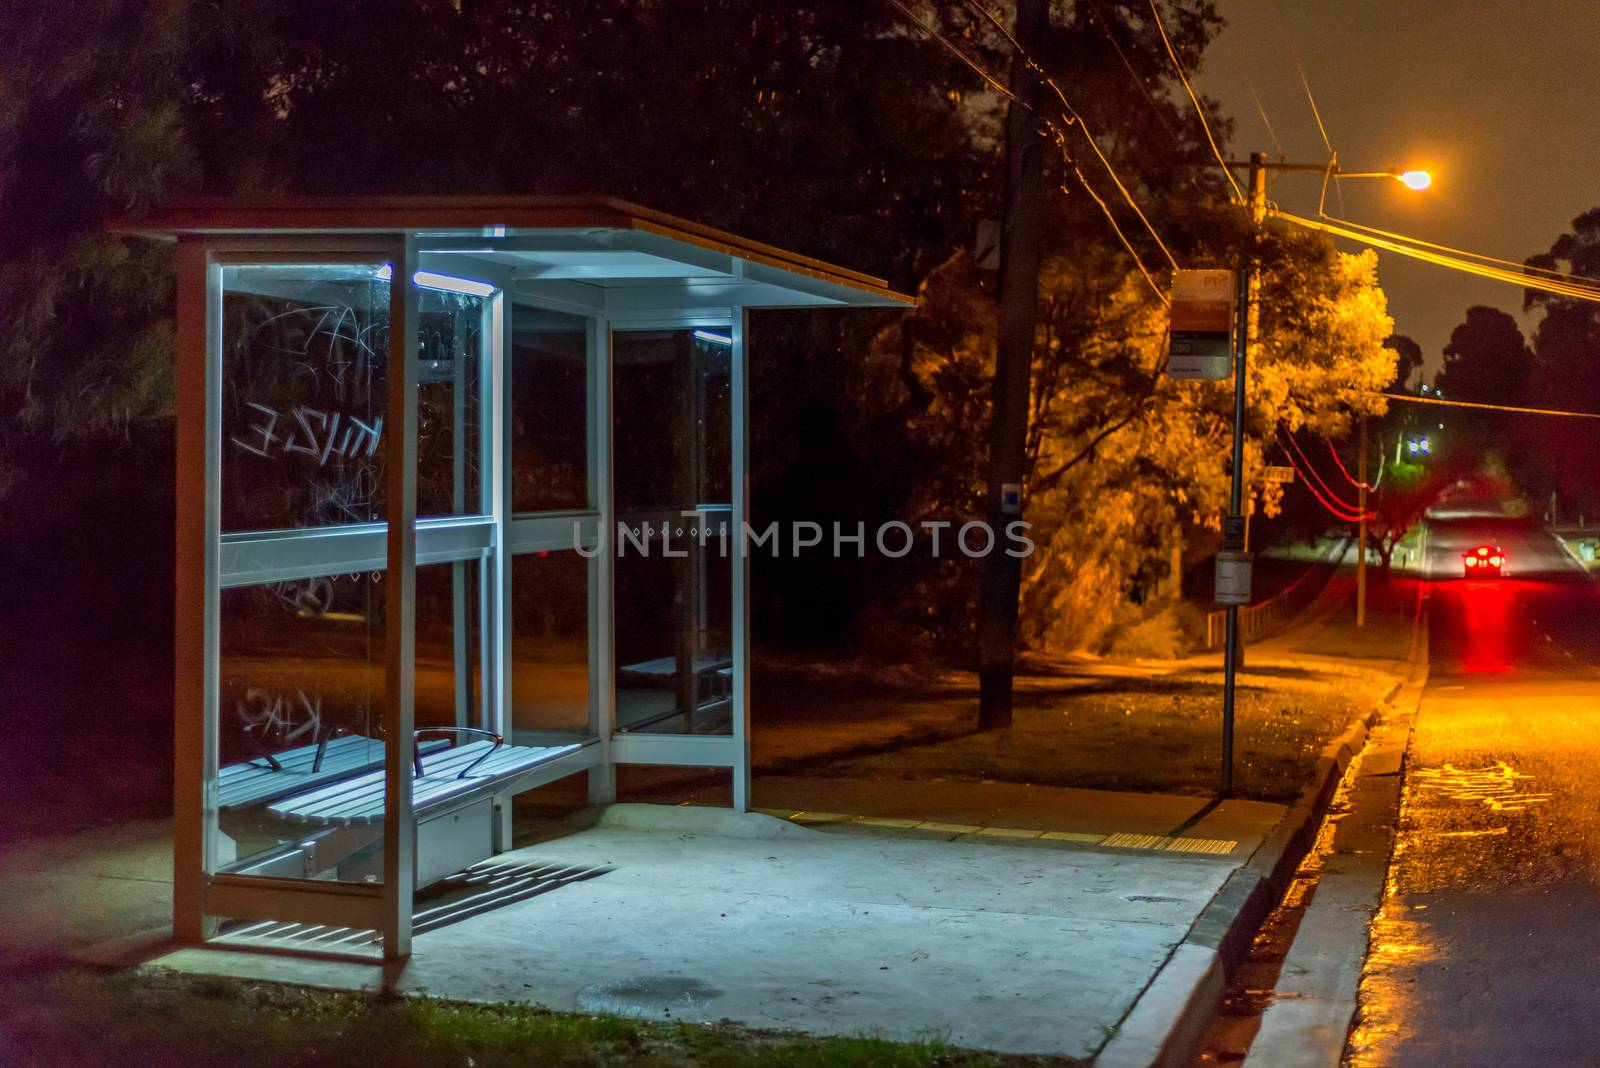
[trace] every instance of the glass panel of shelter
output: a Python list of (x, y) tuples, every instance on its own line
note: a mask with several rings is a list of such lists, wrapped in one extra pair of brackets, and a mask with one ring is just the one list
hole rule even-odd
[(613, 332), (613, 423), (616, 530), (606, 532), (615, 540), (615, 685), (618, 732), (724, 735), (732, 733), (732, 594), (730, 337), (725, 328), (686, 327), (667, 330), (617, 330)]
[(511, 306), (508, 409), (509, 499), (516, 524), (506, 556), (509, 683), (507, 725), (519, 743), (544, 744), (588, 740), (596, 735), (593, 703), (590, 594), (598, 561), (579, 553), (580, 529), (593, 530), (595, 489), (591, 484), (590, 425), (594, 403), (592, 351), (598, 324), (590, 318), (520, 300)]
[[(271, 582), (220, 578), (218, 672), (212, 868), (219, 873), (369, 883), (382, 880), (383, 730), (385, 633), (383, 563), (351, 567), (352, 536), (383, 530), (390, 271), (384, 264), (280, 262), (222, 268), (220, 359), (220, 530), (233, 547), (246, 547), (257, 573), (272, 573), (275, 554), (285, 561)], [(488, 374), (487, 302), (481, 294), (434, 287), (418, 291), (418, 516), (475, 518), (486, 510), (482, 390)], [(484, 725), (489, 597), (483, 549), (467, 549), (416, 568), (416, 727)], [(424, 752), (449, 744), (446, 738), (424, 735)]]

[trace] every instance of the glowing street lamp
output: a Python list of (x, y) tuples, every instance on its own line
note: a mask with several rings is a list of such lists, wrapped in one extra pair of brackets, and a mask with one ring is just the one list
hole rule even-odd
[(1311, 165), (1302, 167), (1297, 166), (1292, 169), (1323, 170), (1335, 179), (1390, 178), (1398, 181), (1413, 191), (1427, 190), (1432, 184), (1432, 174), (1426, 170), (1416, 169), (1401, 171), (1388, 170), (1384, 171), (1351, 172), (1339, 170), (1335, 164), (1331, 171)]

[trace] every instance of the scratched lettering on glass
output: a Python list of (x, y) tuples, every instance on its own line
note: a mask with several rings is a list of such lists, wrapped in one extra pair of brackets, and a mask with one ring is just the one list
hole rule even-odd
[(261, 530), (371, 522), (382, 519), (381, 478), (386, 403), (389, 285), (369, 266), (309, 266), (268, 264), (224, 269), (222, 361), (222, 508), (224, 531)]
[[(223, 531), (230, 532), (371, 523), (384, 519), (389, 284), (372, 265), (269, 265), (236, 266), (224, 269), (222, 400), (222, 463)], [(423, 290), (419, 291), (417, 466), (418, 515), (474, 514), (481, 510), (479, 498), (481, 298)]]
[(340, 435), (342, 412), (327, 413), (304, 405), (296, 407), (292, 413), (293, 424), (283, 436), (277, 433), (280, 414), (267, 406), (254, 402), (246, 402), (262, 417), (248, 428), (250, 436), (244, 439), (236, 437), (230, 439), (232, 444), (257, 456), (270, 457), (276, 448), (281, 455), (298, 454), (308, 456), (319, 465), (326, 465), (330, 458), (344, 459), (376, 456), (382, 431), (383, 419), (379, 417), (370, 425), (353, 415), (347, 420)]
[(304, 689), (296, 689), (292, 695), (251, 686), (236, 704), (236, 709), (243, 731), (264, 746), (273, 745), (286, 748), (301, 740), (314, 740), (321, 734), (323, 720), (320, 696), (310, 697)]

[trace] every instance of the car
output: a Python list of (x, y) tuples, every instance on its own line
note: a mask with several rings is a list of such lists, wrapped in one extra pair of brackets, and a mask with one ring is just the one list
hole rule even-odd
[(1506, 561), (1506, 555), (1499, 546), (1485, 544), (1468, 550), (1462, 554), (1465, 577), (1501, 577)]

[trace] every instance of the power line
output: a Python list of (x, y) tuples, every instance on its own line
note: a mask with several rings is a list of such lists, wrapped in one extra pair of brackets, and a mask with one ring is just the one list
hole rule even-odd
[(1449, 254), (1465, 257), (1558, 279), (1569, 280), (1574, 284), (1600, 286), (1600, 279), (1557, 270), (1550, 268), (1543, 268), (1435, 243), (1385, 230), (1343, 218), (1327, 216), (1319, 212), (1327, 221), (1386, 237), (1404, 240), (1412, 244)]
[(1327, 132), (1313, 93), (1297, 50), (1295, 48), (1294, 56), (1298, 72), (1319, 131), (1330, 156), (1334, 155), (1334, 150)]
[(1372, 391), (1369, 395), (1383, 397), (1393, 401), (1483, 410), (1488, 410), (1527, 414), (1592, 419), (1600, 419), (1600, 413), (1582, 412), (1462, 401), (1405, 394), (1398, 394)]
[(1321, 477), (1300, 448), (1293, 435), (1284, 431), (1280, 425), (1278, 432), (1280, 439), (1287, 442), (1299, 458), (1305, 469), (1302, 475), (1309, 471), (1310, 476), (1329, 498), (1333, 499), (1340, 509), (1349, 513), (1353, 516), (1359, 517), (1358, 507), (1350, 505), (1343, 501)]
[(1020, 103), (1010, 89), (998, 80), (984, 68), (965, 54), (936, 29), (926, 24), (900, 0), (888, 0), (907, 20), (940, 43), (947, 50), (965, 65), (975, 72), (993, 89), (1009, 100)]
[[(1059, 129), (1049, 118), (1045, 117), (1045, 124), (1051, 131), (1066, 163), (1071, 165), (1077, 178), (1105, 215), (1114, 232), (1156, 297), (1163, 305), (1170, 306), (1170, 300), (1154, 279), (1123, 232), (1109, 208), (1101, 197), (1095, 191), (1077, 166), (1066, 146), (1064, 136)], [(919, 18), (900, 0), (888, 0), (892, 5), (910, 22), (926, 35), (935, 39), (947, 50), (964, 64), (980, 76), (983, 80), (1006, 98), (1032, 110), (1036, 110), (1020, 100), (989, 71), (969, 56), (935, 28), (925, 23)], [(1172, 256), (1151, 228), (1152, 235), (1172, 262)], [(1014, 38), (1001, 26), (1002, 32), (1015, 43)], [(1037, 69), (1036, 65), (1028, 58), (1028, 67)], [(1176, 270), (1176, 264), (1174, 260), (1173, 265)], [(1133, 205), (1137, 212), (1137, 205)], [(1139, 216), (1144, 217), (1141, 211)]]
[[(1114, 49), (1131, 78), (1152, 109), (1152, 114), (1172, 138), (1181, 151), (1187, 152), (1189, 147), (1178, 132), (1167, 119), (1160, 104), (1136, 69), (1112, 31), (1099, 0), (1089, 0), (1094, 12), (1094, 18), (1099, 24), (1103, 34)], [(1186, 171), (1192, 185), (1200, 189), (1198, 182), (1193, 175)]]
[(1323, 439), (1338, 469), (1345, 479), (1355, 488), (1371, 490), (1376, 489), (1375, 485), (1358, 481), (1350, 475), (1332, 442), (1325, 437)]
[(1153, 21), (1158, 30), (1172, 64), (1178, 74), (1195, 110), (1212, 151), (1223, 171), (1233, 191), (1236, 202), (1243, 204), (1246, 200), (1214, 137), (1204, 111), (1191, 85), (1186, 72), (1166, 32), (1156, 0), (1149, 0)]
[[(1067, 153), (1064, 145), (1061, 145), (1062, 150), (1083, 188), (1101, 209), (1114, 232), (1157, 299), (1165, 306), (1170, 307), (1170, 299), (1156, 282), (1135, 251), (1108, 206), (1090, 184), (1076, 164)], [(1058, 145), (1063, 137), (1057, 131)]]
[(1283, 149), (1261, 100), (1251, 80), (1247, 78), (1247, 85), (1258, 112), (1280, 158), (1284, 156)]
[[(1333, 146), (1303, 64), (1302, 58), (1281, 6), (1277, 4), (1275, 8), (1279, 29), (1293, 59), (1317, 128), (1328, 154), (1328, 162), (1323, 175), (1318, 204), (1318, 215), (1323, 216), (1329, 184), (1337, 169), (1337, 152)], [(1341, 185), (1335, 184), (1334, 188), (1340, 207), (1341, 215), (1345, 211)]]
[[(1348, 514), (1328, 501), (1319, 491), (1296, 462), (1294, 456), (1286, 449), (1285, 454), (1290, 464), (1300, 476), (1301, 482), (1319, 503), (1331, 514), (1342, 521), (1351, 522), (1359, 522), (1362, 517), (1360, 514)], [(1366, 518), (1372, 518), (1376, 513), (1368, 513)], [(1279, 431), (1280, 437), (1282, 433), (1281, 427)]]
[(1004, 36), (1018, 56), (1023, 59), (1028, 69), (1053, 92), (1059, 101), (1069, 125), (1076, 124), (1086, 140), (1126, 202), (1135, 212), (1174, 270), (1179, 269), (1175, 258), (1122, 181), (1111, 163), (1100, 148), (1087, 124), (1077, 110), (1072, 106), (1060, 85), (1022, 46), (1020, 42), (1006, 28), (1001, 20), (976, 0), (965, 0), (968, 6), (979, 13)]
[(1342, 237), (1412, 258), (1524, 288), (1531, 288), (1578, 300), (1600, 303), (1600, 285), (1580, 285), (1527, 275), (1497, 267), (1431, 251), (1424, 247), (1409, 243), (1413, 239), (1400, 235), (1393, 235), (1394, 239), (1345, 227), (1327, 220), (1306, 219), (1274, 208), (1271, 215), (1292, 224)]

